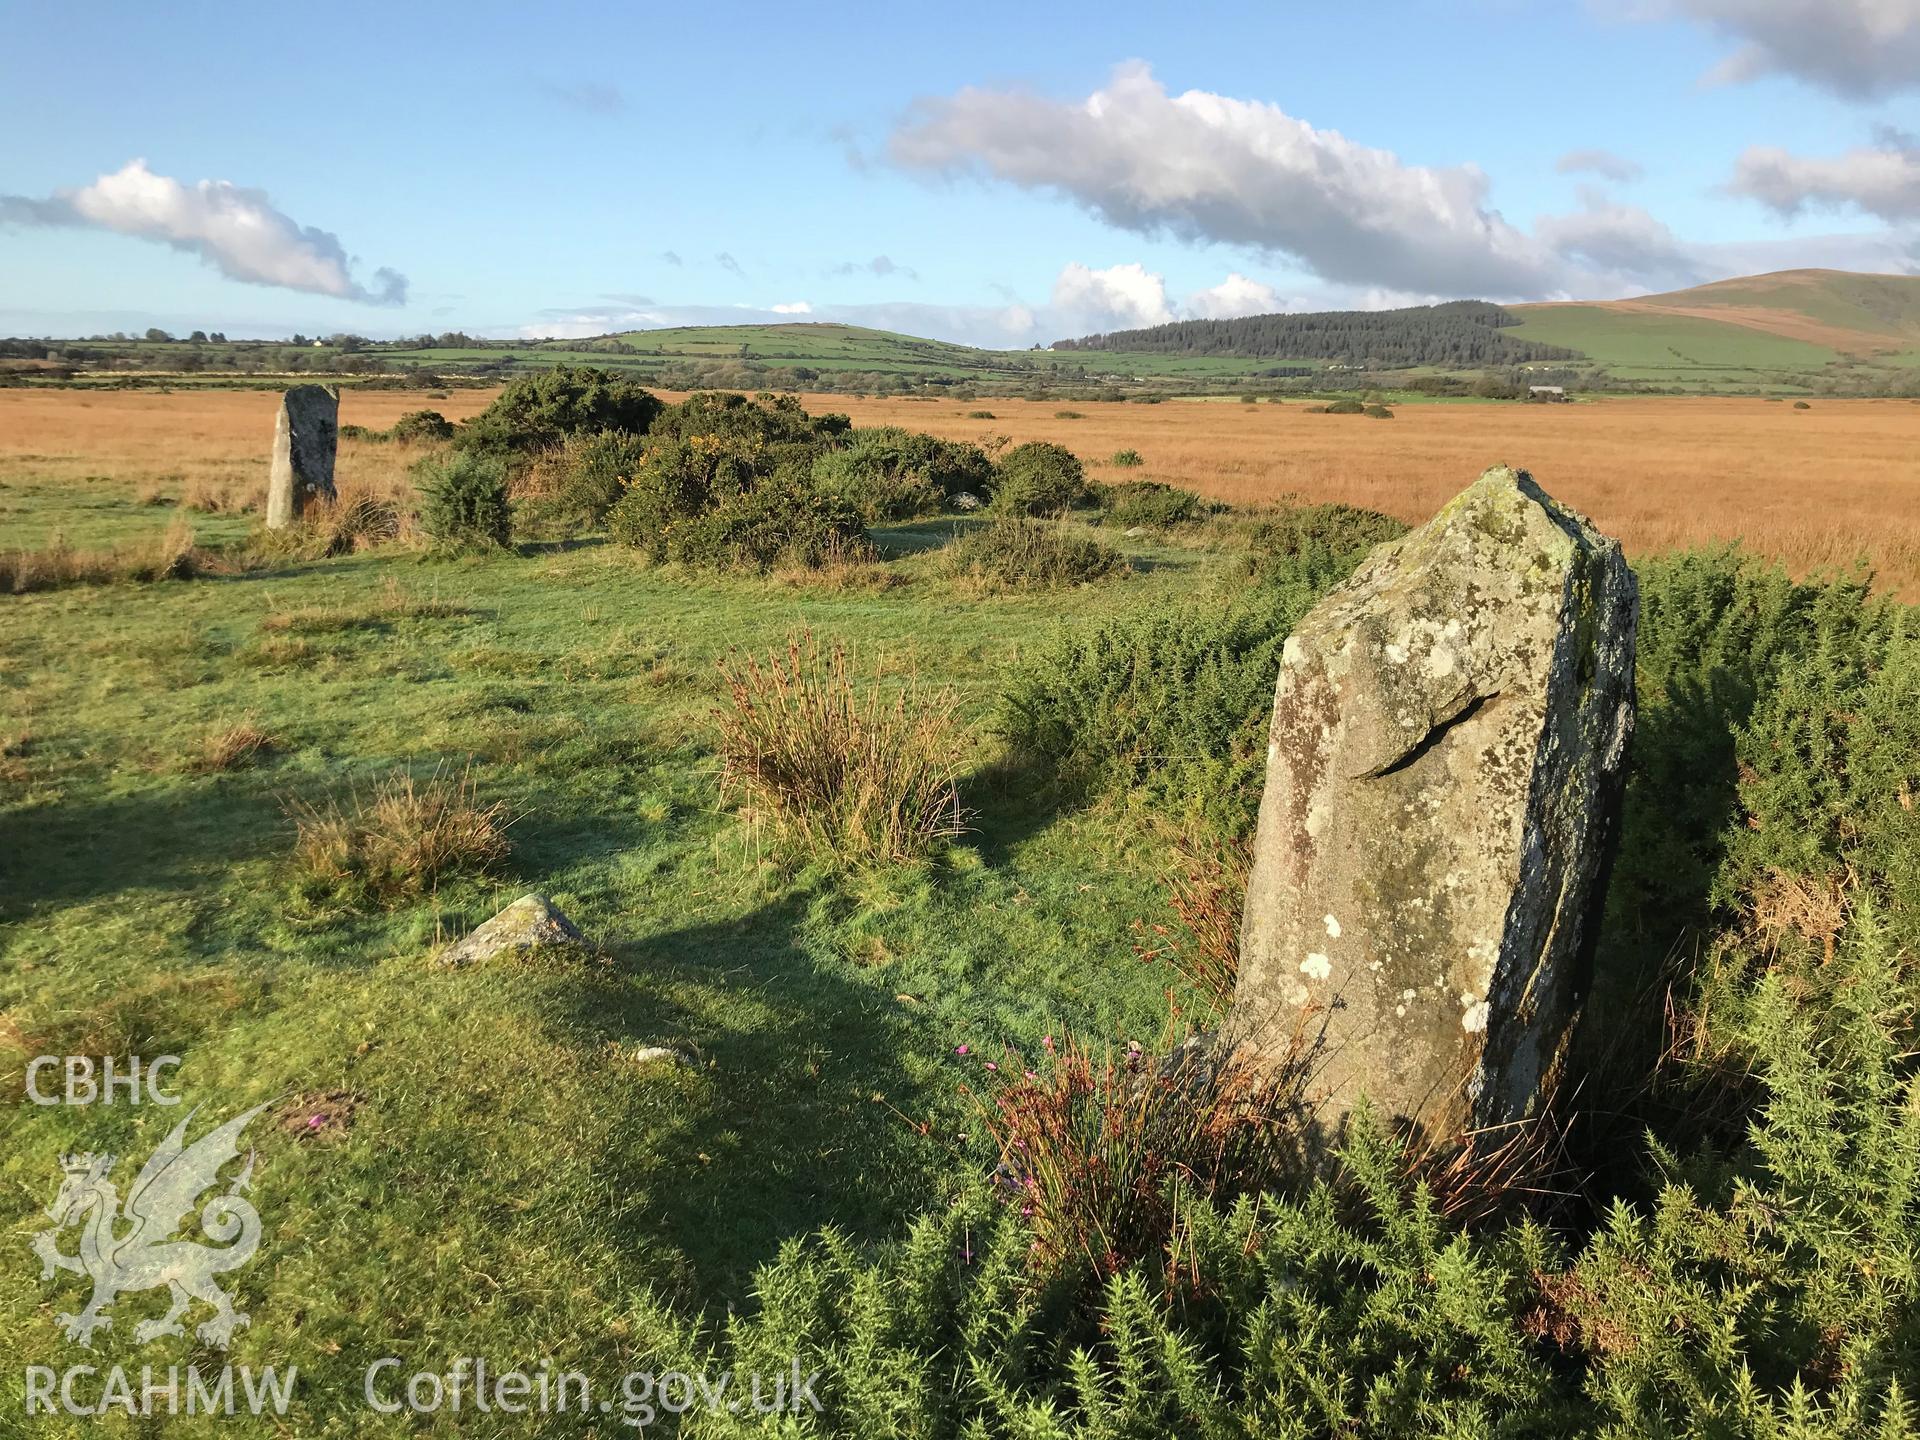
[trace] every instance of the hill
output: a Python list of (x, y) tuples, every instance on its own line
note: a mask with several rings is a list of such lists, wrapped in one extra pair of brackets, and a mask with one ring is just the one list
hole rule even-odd
[(1810, 372), (1839, 368), (1910, 369), (1920, 365), (1920, 276), (1869, 275), (1827, 270), (1791, 270), (1719, 281), (1679, 291), (1620, 300), (1515, 305), (1508, 307), (1520, 322), (1511, 333), (1528, 340), (1570, 347), (1625, 378), (1707, 381), (1761, 372)]
[(1295, 393), (1374, 387), (1446, 395), (1519, 393), (1523, 384), (1551, 380), (1582, 388), (1724, 393), (1909, 394), (1920, 384), (1920, 278), (1799, 269), (1630, 299), (1510, 305), (1466, 301), (1385, 311), (1340, 311), (1189, 322), (1062, 340), (1049, 349), (991, 350), (878, 329), (818, 321), (674, 328), (565, 339), (493, 339), (456, 332), (385, 341), (355, 336), (228, 342), (224, 336), (0, 340), (0, 385), (276, 385), (293, 375), (371, 383), (496, 384), (531, 370), (566, 364), (602, 365), (664, 389), (794, 390), (1112, 399), (1182, 394)]
[(1872, 390), (1909, 383), (1920, 366), (1920, 276), (1871, 275), (1825, 270), (1794, 270), (1720, 281), (1674, 292), (1617, 300), (1498, 305), (1476, 300), (1375, 312), (1338, 311), (1190, 321), (1057, 342), (1052, 353), (1124, 353), (1130, 365), (1140, 357), (1192, 357), (1287, 360), (1314, 367), (1461, 370), (1564, 362), (1591, 380), (1598, 369), (1625, 383), (1719, 390), (1792, 387)]

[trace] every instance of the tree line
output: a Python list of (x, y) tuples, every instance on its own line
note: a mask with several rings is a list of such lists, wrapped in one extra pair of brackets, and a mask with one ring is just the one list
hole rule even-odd
[(1501, 330), (1520, 321), (1501, 306), (1482, 301), (1460, 301), (1382, 311), (1342, 311), (1264, 315), (1222, 320), (1187, 320), (1141, 329), (1118, 331), (1054, 343), (1053, 349), (1322, 360), (1359, 366), (1441, 365), (1455, 368), (1581, 358), (1578, 351), (1507, 336)]

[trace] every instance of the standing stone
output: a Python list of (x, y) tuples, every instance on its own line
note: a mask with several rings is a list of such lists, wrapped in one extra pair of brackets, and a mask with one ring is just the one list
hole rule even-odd
[(335, 500), (334, 472), (338, 425), (338, 391), (318, 385), (299, 385), (286, 390), (277, 418), (273, 448), (266, 519), (267, 527), (278, 530), (293, 524), (316, 500)]
[(1321, 1137), (1333, 1138), (1364, 1093), (1381, 1121), (1411, 1120), (1437, 1140), (1530, 1115), (1557, 1065), (1587, 974), (1616, 831), (1634, 709), (1633, 677), (1638, 588), (1617, 543), (1550, 498), (1522, 471), (1491, 469), (1422, 528), (1380, 547), (1301, 621), (1283, 648), (1233, 1004), (1220, 1039), (1233, 1062), (1304, 1076)]

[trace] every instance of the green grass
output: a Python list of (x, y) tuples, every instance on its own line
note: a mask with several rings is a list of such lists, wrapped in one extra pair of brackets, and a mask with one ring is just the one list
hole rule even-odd
[(1506, 332), (1520, 339), (1571, 347), (1626, 378), (1662, 378), (1708, 371), (1816, 371), (1839, 357), (1831, 349), (1722, 322), (1691, 317), (1629, 313), (1593, 307), (1560, 307), (1518, 309), (1524, 322)]
[[(1129, 584), (1024, 600), (960, 598), (933, 573), (950, 525), (880, 537), (908, 583), (876, 595), (648, 570), (604, 545), (444, 563), (379, 552), (219, 581), (74, 589), (0, 600), (0, 741), (0, 1041), (14, 1100), (26, 1054), (181, 1054), (178, 1089), (222, 1117), (265, 1101), (349, 1091), (359, 1101), (350, 1129), (305, 1134), (302, 1108), (254, 1122), (262, 1256), (230, 1279), (254, 1326), (235, 1338), (234, 1363), (301, 1367), (300, 1434), (357, 1414), (360, 1368), (386, 1353), (435, 1369), (454, 1355), (543, 1356), (614, 1376), (639, 1363), (623, 1339), (636, 1294), (650, 1289), (692, 1312), (746, 1303), (750, 1276), (789, 1237), (831, 1222), (860, 1237), (888, 1236), (959, 1184), (968, 1168), (950, 1153), (969, 1114), (957, 1091), (975, 1056), (1056, 1031), (1151, 1043), (1165, 1024), (1168, 972), (1134, 958), (1128, 924), (1168, 918), (1154, 886), (1163, 847), (1114, 809), (1059, 814), (994, 769), (1000, 749), (984, 723), (1009, 666), (1058, 625), (1170, 599), (1196, 582), (1189, 552), (1152, 551)], [(765, 651), (800, 626), (851, 643), (864, 683), (893, 687), (909, 667), (958, 691), (972, 746), (964, 795), (977, 828), (924, 866), (860, 872), (807, 862), (720, 806), (711, 740), (717, 659), (734, 646)], [(342, 796), (399, 766), (419, 775), (462, 770), (516, 816), (508, 878), (460, 882), (396, 911), (315, 911), (294, 895), (288, 802)], [(0, 1319), (21, 1364), (75, 1364), (51, 1317), (80, 1299), (77, 1277), (41, 1286), (23, 1249), (57, 1183), (62, 1151), (107, 1148), (138, 1165), (181, 1113), (149, 1108), (41, 1109), (9, 1103), (0, 1122), (1, 1215), (14, 1253)], [(548, 892), (605, 950), (600, 961), (440, 971), (428, 952), (528, 888)], [(136, 1348), (129, 1331), (155, 1298), (127, 1296), (93, 1363), (185, 1363), (184, 1341)], [(251, 768), (195, 774), (204, 737), (246, 718), (274, 741)], [(628, 1063), (639, 1045), (687, 1043), (700, 1059), (684, 1072)], [(9, 487), (30, 534), (61, 509), (51, 494)], [(18, 1365), (0, 1383), (0, 1409), (20, 1406)], [(395, 592), (442, 603), (411, 614)]]
[(26, 471), (0, 476), (0, 546), (38, 549), (56, 534), (76, 549), (103, 548), (126, 540), (159, 535), (176, 513), (184, 513), (203, 544), (236, 540), (247, 534), (252, 517), (230, 513), (176, 512), (181, 485), (160, 485), (155, 503), (144, 503), (107, 476), (91, 476), (79, 481)]

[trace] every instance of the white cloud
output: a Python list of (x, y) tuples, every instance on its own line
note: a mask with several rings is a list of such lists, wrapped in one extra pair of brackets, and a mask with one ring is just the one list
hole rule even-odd
[(403, 275), (385, 268), (374, 271), (370, 287), (352, 277), (353, 263), (334, 234), (302, 225), (272, 206), (264, 191), (206, 179), (191, 185), (151, 172), (143, 159), (137, 159), (81, 188), (58, 191), (48, 199), (0, 195), (0, 224), (89, 227), (160, 242), (200, 257), (231, 279), (379, 305), (404, 305), (408, 282)]
[(1738, 46), (1709, 76), (1719, 82), (1740, 83), (1771, 73), (1785, 74), (1850, 99), (1870, 99), (1920, 87), (1920, 0), (1668, 0), (1648, 6), (1643, 0), (1603, 0), (1604, 4), (1633, 18), (1655, 18), (1679, 14), (1706, 25)]
[[(790, 302), (759, 306), (621, 304), (545, 310), (536, 321), (503, 332), (515, 338), (582, 338), (624, 331), (685, 326), (791, 322), (798, 317), (871, 327), (991, 348), (1016, 348), (1110, 330), (1140, 328), (1184, 318), (1218, 318), (1275, 311), (1287, 307), (1273, 287), (1237, 272), (1179, 304), (1169, 298), (1163, 277), (1134, 262), (1097, 269), (1072, 261), (1057, 274), (1048, 303), (1031, 306), (1009, 292), (1005, 304), (989, 306), (944, 305), (905, 301), (853, 304)], [(1416, 300), (1381, 298), (1382, 303), (1420, 303)]]
[(1590, 148), (1570, 151), (1562, 155), (1555, 164), (1556, 171), (1563, 174), (1590, 173), (1617, 183), (1629, 183), (1644, 176), (1644, 167), (1637, 162), (1604, 149)]
[(1742, 153), (1729, 189), (1760, 202), (1787, 217), (1809, 208), (1856, 209), (1894, 223), (1920, 220), (1920, 146), (1910, 136), (1883, 131), (1881, 146), (1857, 148), (1835, 157), (1802, 157), (1779, 148), (1755, 146)]
[(1186, 310), (1193, 319), (1229, 319), (1252, 315), (1276, 313), (1286, 308), (1280, 296), (1272, 286), (1234, 272), (1218, 285), (1198, 292), (1187, 298)]
[(1617, 204), (1595, 189), (1582, 190), (1583, 210), (1565, 215), (1541, 217), (1534, 232), (1544, 244), (1570, 261), (1646, 289), (1681, 288), (1705, 278), (1699, 252), (1679, 240), (1669, 227), (1641, 207)]
[(1096, 271), (1076, 261), (1062, 268), (1053, 287), (1053, 309), (1063, 316), (1085, 317), (1094, 329), (1133, 328), (1162, 324), (1174, 319), (1163, 278), (1137, 263), (1120, 264)]
[(945, 174), (980, 173), (1021, 187), (1059, 193), (1122, 230), (1246, 246), (1260, 252), (1293, 256), (1332, 282), (1508, 297), (1560, 291), (1565, 278), (1554, 258), (1487, 205), (1488, 180), (1476, 166), (1425, 167), (1290, 116), (1275, 105), (1196, 91), (1171, 96), (1142, 62), (1119, 66), (1105, 88), (1071, 104), (1016, 92), (964, 89), (952, 97), (922, 101), (891, 136), (891, 159), (906, 168)]

